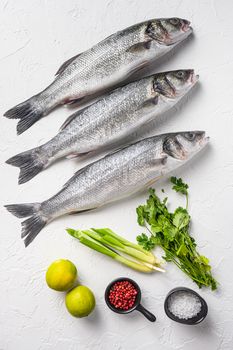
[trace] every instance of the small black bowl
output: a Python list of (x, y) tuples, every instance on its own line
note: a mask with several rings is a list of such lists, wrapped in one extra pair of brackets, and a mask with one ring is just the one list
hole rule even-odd
[[(198, 293), (191, 289), (184, 287), (179, 287), (172, 289), (167, 295), (164, 304), (165, 313), (166, 313), (168, 317), (174, 321), (184, 324), (191, 325), (195, 325), (203, 321), (207, 315), (208, 311), (208, 307), (206, 302)], [(195, 316), (191, 318), (187, 319), (181, 319), (177, 317), (171, 312), (170, 311), (168, 306), (169, 302), (169, 298), (176, 293), (180, 293), (178, 292), (185, 292), (190, 293), (198, 297), (201, 303), (201, 309), (199, 313)]]
[[(156, 317), (146, 309), (140, 304), (141, 298), (141, 292), (140, 288), (136, 282), (129, 278), (123, 277), (122, 277), (112, 281), (107, 287), (105, 291), (105, 301), (108, 307), (113, 311), (120, 314), (125, 314), (130, 313), (135, 310), (136, 310), (142, 313), (149, 321), (154, 322), (156, 321)], [(121, 281), (127, 281), (134, 285), (138, 293), (134, 304), (133, 307), (127, 310), (124, 310), (116, 308), (111, 304), (109, 300), (109, 296), (110, 290), (115, 283)]]

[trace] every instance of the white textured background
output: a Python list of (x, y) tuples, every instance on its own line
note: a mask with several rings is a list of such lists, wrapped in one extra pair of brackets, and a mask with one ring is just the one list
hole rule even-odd
[[(18, 169), (3, 164), (5, 160), (17, 153), (40, 144), (53, 136), (71, 111), (61, 107), (39, 122), (23, 135), (17, 137), (15, 131), (16, 122), (1, 118), (0, 132), (1, 190), (0, 305), (0, 350), (54, 350), (110, 350), (148, 350), (152, 349), (163, 350), (233, 350), (233, 289), (232, 268), (233, 262), (232, 241), (233, 218), (232, 211), (233, 185), (233, 78), (233, 26), (232, 22), (233, 4), (231, 0), (212, 1), (174, 0), (170, 1), (160, 0), (104, 0), (92, 1), (80, 0), (22, 1), (0, 0), (0, 114), (43, 88), (50, 83), (59, 65), (68, 58), (88, 48), (111, 33), (137, 22), (154, 17), (180, 16), (191, 20), (195, 35), (159, 65), (156, 70), (187, 68), (195, 68), (200, 75), (200, 83), (190, 96), (159, 125), (155, 132), (191, 129), (204, 129), (211, 137), (211, 144), (199, 157), (176, 173), (184, 178), (190, 185), (190, 209), (193, 220), (193, 232), (202, 253), (210, 258), (214, 273), (221, 285), (216, 293), (206, 290), (200, 291), (209, 305), (209, 315), (205, 322), (195, 327), (183, 326), (170, 321), (164, 314), (163, 303), (166, 293), (173, 287), (181, 285), (199, 289), (171, 264), (167, 268), (167, 274), (143, 275), (132, 271), (83, 246), (66, 234), (64, 230), (67, 226), (84, 228), (109, 226), (119, 233), (133, 240), (141, 231), (136, 222), (135, 207), (146, 199), (145, 193), (98, 211), (82, 215), (68, 216), (55, 221), (45, 228), (31, 246), (25, 249), (20, 237), (20, 221), (2, 208), (2, 204), (43, 200), (56, 192), (81, 164), (76, 160), (64, 160), (54, 165), (25, 185), (17, 186)], [(47, 266), (56, 258), (68, 258), (78, 266), (80, 282), (89, 286), (95, 293), (97, 304), (95, 312), (87, 319), (76, 319), (69, 315), (65, 308), (63, 294), (47, 289), (44, 277)], [(136, 312), (126, 317), (112, 313), (105, 305), (103, 296), (106, 285), (113, 279), (123, 275), (131, 276), (140, 284), (143, 294), (143, 304), (156, 314), (158, 321), (153, 325)], [(169, 184), (166, 178), (155, 186), (165, 188), (170, 196)], [(182, 203), (181, 197), (171, 194), (174, 206)]]

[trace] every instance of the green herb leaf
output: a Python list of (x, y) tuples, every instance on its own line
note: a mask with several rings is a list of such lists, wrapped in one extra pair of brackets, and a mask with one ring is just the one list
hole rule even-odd
[(140, 226), (144, 226), (145, 221), (144, 214), (144, 206), (140, 206), (136, 209), (137, 215), (137, 219), (138, 223)]
[(137, 240), (138, 244), (142, 246), (144, 249), (148, 251), (154, 248), (155, 246), (155, 244), (153, 236), (152, 236), (149, 238), (146, 234), (142, 233), (142, 234), (137, 236)]
[(178, 207), (175, 211), (173, 215), (173, 219), (172, 221), (174, 226), (178, 228), (180, 230), (185, 227), (189, 225), (190, 219), (190, 217), (186, 209), (182, 208), (183, 207)]
[(177, 179), (176, 177), (171, 177), (171, 179), (170, 180), (173, 185), (172, 188), (174, 190), (177, 192), (179, 192), (186, 195), (188, 194), (188, 185), (186, 183), (185, 184), (181, 178)]
[[(205, 286), (210, 286), (213, 290), (217, 288), (217, 283), (211, 273), (211, 267), (209, 264), (209, 260), (204, 256), (199, 254), (196, 248), (196, 242), (189, 232), (190, 222), (191, 218), (186, 208), (179, 207), (173, 212), (169, 212), (167, 205), (167, 198), (161, 200), (156, 194), (154, 189), (149, 189), (149, 198), (148, 198), (145, 205), (139, 206), (137, 209), (138, 221), (140, 225), (145, 227), (151, 233), (150, 237), (143, 233), (137, 237), (137, 241), (144, 249), (149, 250), (153, 249), (155, 246), (159, 246), (164, 250), (165, 254), (164, 259), (169, 262), (173, 262), (200, 287)], [(178, 179), (172, 176), (173, 189), (176, 191), (186, 195), (186, 199), (188, 200), (188, 185), (183, 183), (182, 179)]]

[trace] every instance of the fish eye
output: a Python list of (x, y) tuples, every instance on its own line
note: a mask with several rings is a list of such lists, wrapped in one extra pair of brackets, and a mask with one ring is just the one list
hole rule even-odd
[(185, 134), (185, 136), (189, 141), (193, 141), (194, 140), (196, 135), (194, 134), (196, 133), (190, 132), (189, 132)]
[(171, 24), (175, 26), (179, 24), (179, 19), (177, 18), (171, 18), (170, 21)]
[(185, 77), (185, 72), (183, 71), (178, 71), (176, 74), (177, 78), (182, 79), (186, 78)]

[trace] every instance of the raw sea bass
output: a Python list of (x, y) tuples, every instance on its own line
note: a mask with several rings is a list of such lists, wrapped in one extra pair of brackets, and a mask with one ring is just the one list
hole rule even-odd
[(99, 160), (90, 164), (76, 172), (57, 194), (41, 203), (33, 203), (6, 205), (7, 210), (19, 218), (30, 217), (22, 223), (22, 236), (26, 247), (30, 244), (44, 226), (57, 217), (67, 214), (87, 211), (102, 206), (107, 203), (111, 202), (130, 195), (150, 185), (160, 177), (183, 164), (204, 147), (208, 140), (203, 131), (194, 131), (190, 132), (182, 132), (159, 135), (144, 139), (110, 154)]
[(89, 96), (93, 95), (117, 85), (126, 79), (135, 72), (149, 63), (155, 60), (169, 51), (177, 44), (184, 40), (192, 31), (189, 21), (177, 18), (170, 18), (166, 19), (154, 19), (131, 26), (110, 36), (86, 51), (73, 57), (64, 63), (58, 70), (56, 79), (46, 89), (22, 103), (7, 111), (3, 116), (14, 119), (20, 119), (17, 126), (17, 133), (20, 134), (26, 130), (42, 117), (46, 115), (57, 106), (63, 104), (70, 104)]
[(19, 184), (24, 183), (32, 178), (45, 168), (58, 159), (64, 157), (73, 157), (88, 153), (108, 147), (111, 142), (115, 144), (144, 124), (148, 122), (156, 116), (166, 111), (176, 104), (190, 89), (196, 83), (198, 79), (193, 70), (179, 70), (175, 71), (161, 73), (150, 76), (117, 89), (90, 106), (71, 115), (65, 123), (59, 133), (49, 141), (43, 145), (10, 158), (6, 163), (20, 167)]

